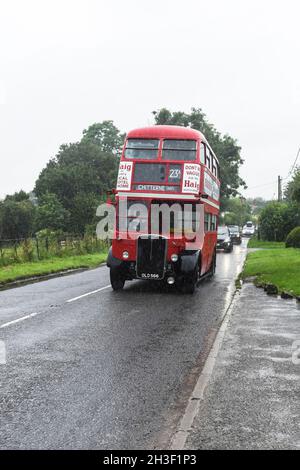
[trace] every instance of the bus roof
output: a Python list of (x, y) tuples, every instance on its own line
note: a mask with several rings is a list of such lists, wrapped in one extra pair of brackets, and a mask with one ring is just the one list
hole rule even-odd
[(162, 138), (185, 139), (200, 139), (206, 143), (207, 142), (203, 134), (199, 131), (191, 128), (179, 126), (167, 125), (157, 125), (153, 126), (135, 129), (128, 132), (127, 138)]

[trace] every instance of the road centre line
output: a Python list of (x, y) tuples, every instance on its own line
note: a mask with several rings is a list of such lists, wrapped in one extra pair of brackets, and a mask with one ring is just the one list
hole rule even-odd
[[(11, 321), (5, 323), (1, 325), (0, 324), (0, 329), (3, 329), (11, 325), (16, 324), (25, 320), (36, 316), (42, 313), (43, 312), (34, 312), (30, 314), (29, 314)], [(80, 299), (89, 295), (99, 292), (108, 288), (112, 286), (108, 285), (101, 288), (87, 293), (77, 297), (68, 300), (65, 302), (72, 302), (76, 300)]]
[(0, 329), (2, 329), (13, 324), (18, 323), (29, 318), (31, 318), (39, 314), (39, 313), (36, 312), (19, 318), (3, 324), (1, 326), (0, 324)]
[(111, 287), (111, 285), (108, 285), (103, 287), (90, 292), (84, 294), (70, 299), (65, 302), (69, 303), (78, 300), (85, 297), (101, 291), (102, 291)]

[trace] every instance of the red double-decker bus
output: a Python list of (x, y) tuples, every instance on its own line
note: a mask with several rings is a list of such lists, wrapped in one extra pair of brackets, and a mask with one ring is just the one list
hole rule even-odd
[(176, 284), (182, 292), (193, 293), (199, 280), (214, 274), (216, 261), (217, 227), (218, 222), (220, 189), (218, 160), (202, 133), (194, 129), (175, 126), (154, 126), (130, 131), (126, 136), (120, 163), (116, 192), (116, 220), (113, 239), (107, 262), (110, 272), (111, 285), (114, 290), (122, 289), (126, 280), (138, 279), (164, 281), (170, 284)]

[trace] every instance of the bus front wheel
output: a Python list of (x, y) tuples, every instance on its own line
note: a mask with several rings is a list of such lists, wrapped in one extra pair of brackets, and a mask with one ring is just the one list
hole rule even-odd
[(112, 268), (110, 270), (110, 280), (112, 288), (114, 291), (118, 291), (123, 289), (125, 282), (125, 280), (121, 273), (117, 270)]
[(184, 294), (193, 294), (197, 285), (197, 283), (199, 279), (199, 268), (198, 264), (192, 276), (185, 276), (181, 281), (179, 287), (180, 291)]

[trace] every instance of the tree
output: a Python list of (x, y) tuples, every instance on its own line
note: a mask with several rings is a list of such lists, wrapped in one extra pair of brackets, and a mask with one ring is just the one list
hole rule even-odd
[(26, 198), (18, 200), (18, 195), (16, 198), (13, 196), (7, 196), (4, 201), (0, 203), (0, 239), (13, 239), (26, 238), (32, 235), (33, 229), (35, 210), (34, 205)]
[(58, 200), (69, 213), (67, 231), (83, 235), (85, 226), (93, 222), (95, 213), (96, 202), (100, 203), (107, 191), (115, 187), (119, 160), (116, 155), (120, 140), (120, 133), (110, 121), (105, 122), (91, 126), (84, 132), (84, 136), (80, 142), (62, 145), (56, 157), (50, 160), (39, 176), (35, 186), (35, 192), (39, 200), (47, 193), (55, 194)]
[(241, 149), (236, 140), (227, 134), (221, 135), (211, 123), (209, 123), (205, 115), (200, 108), (192, 108), (190, 113), (178, 112), (172, 112), (165, 108), (153, 112), (156, 125), (178, 125), (187, 127), (191, 127), (202, 132), (205, 136), (219, 159), (221, 172), (221, 204), (224, 205), (225, 199), (237, 196), (240, 187), (246, 187), (245, 182), (239, 177), (239, 169), (241, 164), (243, 164), (243, 160), (240, 155)]
[(296, 202), (300, 205), (300, 168), (298, 168), (295, 172), (291, 181), (288, 183), (285, 195), (287, 199), (288, 200), (292, 202)]
[(291, 230), (300, 224), (300, 213), (298, 205), (282, 202), (271, 202), (263, 209), (259, 217), (259, 228), (261, 237), (263, 240), (274, 241), (284, 241)]
[(71, 209), (74, 197), (78, 192), (100, 194), (114, 187), (117, 173), (118, 163), (117, 158), (100, 150), (96, 145), (88, 142), (80, 142), (61, 146), (56, 157), (49, 162), (46, 167), (41, 173), (35, 185), (35, 193), (39, 197), (47, 192), (55, 193), (66, 209)]
[(5, 201), (9, 201), (20, 202), (24, 201), (29, 200), (29, 194), (22, 190), (18, 191), (20, 192), (16, 192), (12, 195), (8, 195), (5, 197)]
[(39, 205), (36, 212), (35, 226), (36, 232), (42, 229), (57, 230), (65, 230), (67, 227), (70, 214), (63, 206), (56, 195), (52, 193), (46, 193), (40, 198)]
[(82, 234), (86, 232), (86, 227), (92, 225), (94, 226), (94, 236), (96, 231), (96, 225), (98, 220), (96, 216), (96, 210), (99, 204), (99, 196), (95, 194), (91, 193), (83, 193), (83, 192), (75, 195), (73, 202), (72, 213), (72, 217), (70, 221), (69, 227), (70, 231), (74, 233), (78, 232)]
[(248, 198), (247, 201), (251, 207), (252, 213), (254, 216), (258, 216), (262, 210), (268, 203), (269, 202), (260, 197), (255, 197), (257, 198)]
[(250, 205), (246, 199), (238, 197), (234, 198), (231, 198), (225, 201), (225, 204), (224, 204), (226, 212), (224, 218), (224, 223), (227, 225), (237, 225), (242, 226), (247, 222), (245, 221), (251, 220), (251, 209)]
[(82, 142), (87, 142), (92, 143), (98, 146), (101, 151), (116, 154), (121, 149), (124, 139), (124, 135), (122, 135), (118, 129), (111, 120), (107, 120), (100, 123), (95, 123), (83, 131), (83, 135)]

